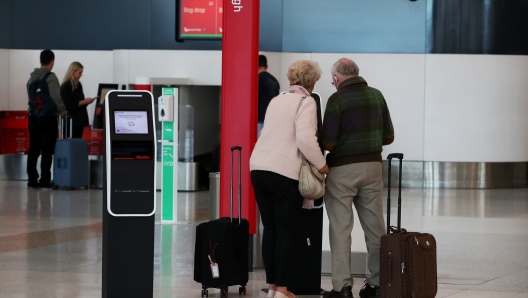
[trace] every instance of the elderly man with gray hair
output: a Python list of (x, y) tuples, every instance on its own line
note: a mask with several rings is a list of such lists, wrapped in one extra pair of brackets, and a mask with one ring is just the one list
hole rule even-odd
[(322, 148), (330, 152), (327, 156), (327, 164), (331, 169), (326, 179), (326, 193), (324, 199), (330, 224), (329, 233), (332, 258), (332, 278), (333, 290), (325, 293), (323, 297), (353, 297), (352, 293), (353, 279), (351, 275), (351, 234), (354, 222), (352, 204), (356, 207), (360, 222), (364, 231), (368, 254), (368, 266), (371, 273), (359, 293), (360, 298), (379, 297), (380, 241), (385, 232), (381, 193), (383, 188), (382, 173), (382, 146), (390, 144), (394, 141), (394, 132), (388, 108), (381, 91), (368, 86), (366, 81), (359, 74), (359, 69), (354, 61), (343, 57), (332, 66), (332, 83), (338, 91), (331, 95), (327, 103), (320, 141)]

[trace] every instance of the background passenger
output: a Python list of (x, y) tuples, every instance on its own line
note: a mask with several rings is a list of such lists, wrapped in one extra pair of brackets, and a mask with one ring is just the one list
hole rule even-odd
[(258, 94), (258, 135), (260, 136), (261, 131), (263, 126), (266, 110), (270, 102), (274, 97), (278, 95), (280, 91), (280, 87), (279, 83), (276, 78), (267, 71), (268, 66), (267, 63), (267, 59), (265, 55), (259, 55), (259, 59)]
[[(40, 54), (40, 68), (35, 68), (31, 74), (27, 84), (28, 89), (30, 84), (38, 79), (43, 78), (46, 74), (50, 73), (46, 80), (48, 86), (49, 94), (56, 108), (56, 112), (51, 116), (40, 120), (30, 113), (28, 118), (29, 138), (29, 147), (27, 165), (28, 183), (28, 187), (36, 188), (40, 187), (45, 188), (49, 188), (53, 187), (51, 173), (51, 168), (57, 135), (58, 128), (57, 121), (57, 116), (65, 111), (64, 103), (60, 99), (60, 88), (57, 76), (51, 71), (54, 67), (55, 55), (51, 50), (43, 50)], [(42, 152), (40, 179), (39, 182), (39, 174), (36, 168), (38, 159)]]
[[(72, 138), (82, 138), (84, 127), (89, 125), (89, 120), (87, 110), (87, 105), (91, 104), (94, 100), (94, 98), (85, 98), (83, 91), (82, 85), (79, 81), (83, 73), (84, 66), (78, 62), (72, 62), (69, 67), (62, 82), (60, 90), (60, 94), (66, 108), (68, 115), (72, 117)], [(69, 126), (69, 123), (65, 124)]]

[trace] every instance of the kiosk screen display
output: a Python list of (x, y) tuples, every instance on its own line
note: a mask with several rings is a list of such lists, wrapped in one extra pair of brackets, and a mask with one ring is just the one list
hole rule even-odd
[(148, 134), (148, 117), (146, 111), (114, 111), (115, 134)]

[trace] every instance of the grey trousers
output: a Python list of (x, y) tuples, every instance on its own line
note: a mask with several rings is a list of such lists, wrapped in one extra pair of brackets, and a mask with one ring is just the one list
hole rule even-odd
[(353, 279), (351, 275), (351, 246), (352, 242), (351, 235), (354, 223), (352, 204), (354, 204), (365, 235), (365, 239), (368, 252), (368, 266), (371, 274), (366, 281), (372, 286), (379, 285), (380, 244), (381, 238), (385, 233), (385, 226), (381, 194), (383, 188), (382, 171), (382, 162), (366, 162), (364, 163), (357, 163), (331, 168), (326, 180), (326, 192), (324, 199), (329, 220), (329, 232), (332, 260), (332, 281), (334, 290), (339, 291), (345, 286), (353, 286)]

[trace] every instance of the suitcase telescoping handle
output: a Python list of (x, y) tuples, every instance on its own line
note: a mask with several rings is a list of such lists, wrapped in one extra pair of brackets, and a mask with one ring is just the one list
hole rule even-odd
[(390, 228), (391, 200), (390, 196), (391, 190), (391, 177), (392, 159), (395, 158), (399, 159), (400, 164), (399, 165), (399, 176), (398, 199), (398, 209), (397, 226), (399, 230), (401, 227), (401, 195), (402, 173), (402, 161), (404, 156), (403, 153), (392, 153), (387, 156), (388, 162), (388, 186), (387, 209), (387, 234), (390, 234)]
[(67, 125), (65, 125), (66, 120), (67, 122), (68, 116), (66, 113), (64, 117), (60, 114), (59, 115), (59, 129), (60, 133), (59, 135), (59, 139), (64, 139), (68, 138), (67, 135), (68, 130), (69, 132), (69, 137), (71, 140), (72, 136), (72, 119), (73, 118), (69, 117), (70, 121), (69, 126), (69, 131)]
[(238, 146), (234, 146), (232, 147), (231, 148), (231, 163), (230, 186), (230, 218), (232, 223), (233, 221), (233, 173), (234, 155), (234, 151), (238, 150), (239, 151), (238, 158), (238, 213), (239, 225), (241, 222), (241, 190), (242, 186), (241, 163), (242, 162), (241, 155), (242, 147)]

